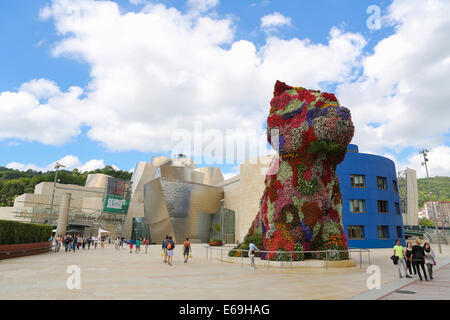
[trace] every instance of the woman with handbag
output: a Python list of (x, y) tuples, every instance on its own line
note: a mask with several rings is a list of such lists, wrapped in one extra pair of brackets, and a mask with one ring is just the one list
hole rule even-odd
[(433, 280), (432, 271), (433, 273), (433, 267), (436, 263), (434, 259), (435, 257), (434, 251), (431, 248), (430, 244), (428, 242), (424, 244), (425, 260), (425, 261), (430, 279), (431, 280)]

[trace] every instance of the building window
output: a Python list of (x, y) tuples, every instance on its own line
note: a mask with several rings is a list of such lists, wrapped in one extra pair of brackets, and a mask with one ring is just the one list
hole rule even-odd
[(395, 180), (393, 180), (393, 188), (395, 192), (399, 192), (398, 191), (397, 181)]
[(388, 234), (388, 226), (379, 226), (381, 225), (377, 226), (378, 235), (378, 239), (387, 239), (389, 238)]
[(398, 226), (396, 227), (397, 231), (397, 238), (399, 239), (403, 239), (403, 235), (402, 228), (401, 226)]
[(377, 201), (378, 205), (378, 212), (381, 213), (388, 213), (388, 201), (380, 200)]
[(349, 225), (348, 228), (348, 235), (349, 239), (364, 239), (364, 226), (360, 225)]
[(399, 204), (398, 202), (395, 202), (395, 210), (397, 215), (401, 214), (400, 213), (400, 209)]
[(350, 175), (351, 185), (351, 187), (356, 188), (365, 188), (365, 176), (363, 175)]
[(383, 190), (387, 190), (387, 186), (386, 179), (385, 177), (377, 177), (377, 183), (378, 189)]
[(361, 200), (353, 199), (349, 201), (350, 208), (350, 212), (355, 213), (364, 213), (365, 211), (365, 200)]

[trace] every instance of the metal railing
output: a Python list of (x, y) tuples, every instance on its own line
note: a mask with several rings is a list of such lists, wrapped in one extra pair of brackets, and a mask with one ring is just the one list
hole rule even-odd
[[(266, 263), (267, 268), (270, 268), (270, 262), (289, 262), (291, 271), (293, 268), (293, 254), (302, 254), (304, 258), (304, 254), (325, 254), (325, 259), (311, 259), (314, 260), (325, 260), (326, 268), (328, 270), (328, 261), (336, 261), (340, 259), (333, 259), (336, 255), (342, 252), (347, 253), (349, 260), (352, 260), (352, 253), (356, 254), (359, 258), (359, 268), (362, 268), (363, 260), (363, 253), (367, 253), (367, 262), (370, 266), (370, 249), (354, 248), (349, 248), (349, 250), (327, 250), (305, 251), (266, 251), (260, 250), (256, 253), (272, 254), (276, 256), (281, 255), (289, 254), (289, 260), (277, 260), (263, 259), (268, 262)], [(244, 264), (244, 252), (246, 252), (248, 257), (249, 250), (218, 247), (214, 246), (205, 246), (206, 250), (206, 259), (213, 263), (213, 251), (220, 251), (220, 260), (223, 265), (224, 259), (224, 251), (226, 251), (225, 257), (226, 255), (228, 258), (228, 253), (232, 251), (236, 252), (240, 252), (241, 262), (241, 268)]]

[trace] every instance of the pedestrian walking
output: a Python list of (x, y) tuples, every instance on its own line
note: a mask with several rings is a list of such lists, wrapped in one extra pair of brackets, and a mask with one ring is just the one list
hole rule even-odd
[(92, 241), (92, 237), (91, 236), (87, 239), (88, 249), (89, 251)]
[(406, 265), (410, 275), (413, 277), (418, 277), (417, 274), (416, 270), (413, 266), (412, 259), (412, 246), (411, 242), (407, 242), (407, 246), (405, 249), (405, 253)]
[(167, 234), (165, 240), (163, 240), (162, 245), (162, 252), (164, 257), (163, 259), (164, 263), (167, 263), (167, 245), (169, 238), (169, 237)]
[(109, 247), (111, 244), (111, 240), (112, 242), (111, 237), (111, 236), (108, 237)]
[(134, 242), (133, 239), (130, 239), (129, 243), (130, 249), (130, 254), (132, 254), (133, 246)]
[(65, 252), (70, 251), (70, 240), (69, 235), (66, 235), (64, 238)]
[(116, 238), (114, 244), (115, 250), (118, 250), (119, 240), (120, 239)]
[(93, 238), (94, 242), (94, 248), (96, 251), (96, 249), (98, 245), (99, 239), (96, 237)]
[(145, 253), (147, 253), (149, 244), (149, 240), (145, 238), (144, 242), (145, 244)]
[(393, 248), (394, 256), (397, 256), (398, 258), (398, 262), (397, 267), (400, 279), (401, 278), (402, 278), (401, 268), (403, 268), (405, 275), (407, 278), (411, 278), (411, 276), (407, 274), (405, 259), (404, 260), (405, 254), (405, 249), (402, 245), (401, 247), (401, 241), (397, 239), (396, 244)]
[(81, 235), (78, 235), (77, 240), (77, 249), (80, 250), (80, 248), (82, 245), (82, 239)]
[(186, 238), (185, 243), (184, 241), (183, 247), (184, 263), (187, 263), (190, 254), (192, 250), (191, 249), (191, 245), (189, 239), (190, 238)]
[(82, 246), (83, 250), (85, 250), (87, 242), (87, 240), (84, 235), (82, 241)]
[(136, 241), (136, 251), (134, 252), (139, 253), (140, 251), (140, 246), (141, 242), (139, 238), (137, 238)]
[(72, 243), (72, 249), (75, 253), (76, 252), (76, 248), (78, 243), (78, 240), (76, 235), (74, 235)]
[(101, 238), (101, 248), (104, 249), (104, 245), (106, 237), (107, 236), (101, 235), (100, 240)]
[(428, 281), (427, 275), (425, 269), (425, 253), (424, 248), (420, 245), (422, 241), (418, 238), (416, 239), (416, 243), (412, 248), (412, 254), (413, 266), (415, 267), (421, 281), (423, 281), (422, 276), (420, 272), (420, 268), (421, 268), (424, 274), (425, 280)]
[(255, 251), (259, 251), (259, 250), (255, 245), (253, 242), (253, 240), (250, 240), (249, 245), (249, 254), (251, 265), (251, 269), (256, 269), (255, 265), (254, 260)]
[(430, 280), (433, 280), (433, 266), (436, 265), (435, 259), (435, 255), (433, 250), (428, 242), (424, 244), (425, 260), (426, 265), (427, 267), (428, 273)]
[(173, 255), (173, 251), (175, 247), (175, 244), (173, 240), (172, 241), (172, 236), (169, 236), (169, 237), (166, 248), (167, 248), (167, 261), (168, 265), (172, 266)]

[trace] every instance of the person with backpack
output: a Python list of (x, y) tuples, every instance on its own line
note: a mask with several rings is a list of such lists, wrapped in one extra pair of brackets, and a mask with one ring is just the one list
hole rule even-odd
[(435, 259), (435, 255), (433, 250), (428, 242), (424, 244), (425, 262), (427, 267), (428, 273), (430, 280), (433, 280), (433, 267), (436, 263), (434, 259)]
[(190, 238), (186, 238), (186, 239), (183, 246), (184, 258), (184, 263), (187, 263), (190, 254), (192, 250), (191, 249), (191, 245), (189, 239)]
[(407, 278), (411, 278), (411, 276), (407, 274), (406, 266), (404, 257), (405, 255), (405, 249), (402, 245), (401, 247), (401, 241), (397, 239), (396, 244), (393, 248), (393, 250), (394, 256), (398, 257), (398, 262), (397, 267), (400, 279), (401, 278), (402, 278), (401, 268), (402, 266), (405, 274), (405, 275)]
[(167, 255), (168, 259), (167, 261), (168, 265), (172, 266), (173, 255), (173, 251), (175, 247), (175, 245), (174, 241), (173, 241), (171, 236), (170, 235), (167, 244)]
[(166, 263), (167, 263), (167, 245), (169, 238), (169, 237), (167, 234), (165, 240), (163, 240), (162, 245), (162, 250), (164, 258), (163, 257), (163, 262)]
[(420, 268), (418, 267), (421, 267), (424, 274), (425, 280), (428, 281), (427, 275), (425, 269), (425, 253), (424, 248), (420, 245), (422, 241), (418, 238), (416, 239), (416, 243), (412, 248), (412, 253), (413, 267), (414, 265), (421, 281), (423, 281), (422, 276), (420, 272)]

